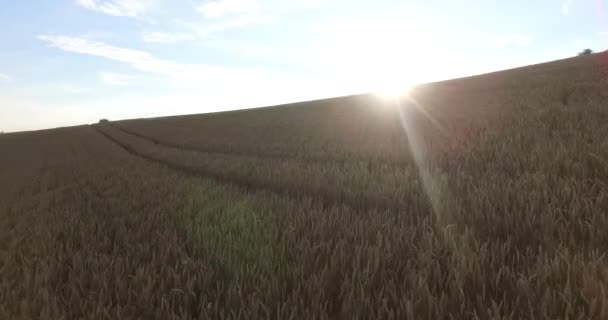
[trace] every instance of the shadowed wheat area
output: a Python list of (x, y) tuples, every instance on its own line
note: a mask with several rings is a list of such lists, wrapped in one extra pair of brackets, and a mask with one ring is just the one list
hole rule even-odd
[(0, 135), (0, 318), (5, 319), (256, 319), (607, 319), (608, 311), (608, 54), (597, 54), (478, 76), (417, 86), (405, 97), (395, 100), (363, 95), (232, 112), (110, 122), (95, 125)]

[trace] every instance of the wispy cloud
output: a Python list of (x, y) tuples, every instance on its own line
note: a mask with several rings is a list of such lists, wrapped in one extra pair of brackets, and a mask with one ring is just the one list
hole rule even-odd
[(147, 52), (143, 51), (113, 46), (102, 42), (92, 41), (86, 39), (66, 36), (46, 35), (39, 35), (38, 39), (45, 41), (51, 46), (65, 51), (101, 57), (112, 60), (130, 64), (135, 68), (142, 71), (164, 74), (171, 74), (180, 66), (174, 62), (156, 58)]
[(76, 0), (77, 4), (87, 9), (103, 13), (108, 15), (115, 16), (136, 17), (144, 15), (154, 4), (154, 0), (109, 0), (105, 1), (101, 0)]
[(512, 35), (507, 35), (495, 36), (488, 41), (495, 46), (504, 47), (509, 47), (513, 46), (522, 47), (528, 46), (532, 40), (530, 36), (519, 34), (510, 34)]
[(116, 86), (126, 86), (130, 85), (133, 80), (133, 77), (128, 75), (118, 73), (110, 72), (100, 72), (99, 74), (99, 78), (101, 82), (107, 85)]
[(157, 32), (145, 32), (143, 35), (144, 42), (151, 43), (160, 43), (158, 44), (173, 43), (194, 40), (195, 37), (193, 35), (184, 33), (179, 33)]
[(234, 84), (235, 78), (244, 83), (248, 81), (253, 81), (264, 77), (263, 73), (257, 70), (245, 69), (235, 69), (212, 65), (200, 64), (183, 64), (171, 60), (158, 58), (148, 52), (144, 51), (126, 48), (118, 47), (101, 42), (92, 41), (81, 38), (57, 35), (39, 35), (39, 39), (46, 42), (51, 46), (65, 51), (82, 54), (100, 57), (127, 64), (137, 70), (161, 75), (169, 77), (177, 81), (182, 86), (190, 84), (194, 86), (217, 86)]
[(561, 7), (561, 11), (562, 15), (566, 16), (569, 15), (571, 6), (572, 6), (573, 2), (573, 0), (566, 0), (562, 3)]
[(258, 4), (256, 0), (215, 0), (213, 1), (206, 1), (198, 7), (198, 11), (202, 13), (206, 18), (220, 18), (230, 14), (241, 13), (248, 12), (257, 8)]
[[(250, 107), (305, 100), (343, 94), (353, 94), (353, 84), (348, 81), (339, 81), (331, 75), (321, 80), (275, 73), (266, 69), (230, 67), (202, 64), (186, 64), (167, 59), (159, 58), (149, 52), (114, 46), (106, 43), (93, 41), (81, 38), (59, 35), (39, 35), (39, 39), (58, 49), (69, 52), (99, 57), (126, 64), (137, 70), (166, 77), (168, 86), (173, 86), (177, 91), (161, 103), (156, 100), (156, 105), (164, 105), (165, 114), (180, 112), (184, 113), (202, 111), (202, 105), (211, 106), (217, 110), (241, 107)], [(122, 83), (126, 80), (119, 76), (105, 74), (105, 80)], [(176, 111), (175, 107), (167, 107), (177, 105), (178, 100), (190, 105), (187, 110), (180, 106), (180, 111)], [(144, 106), (143, 100), (138, 104), (123, 103), (124, 106), (135, 105)], [(143, 113), (140, 107), (139, 116), (149, 113)], [(156, 99), (151, 97), (144, 100), (149, 101)], [(176, 101), (175, 97), (181, 97)]]
[(4, 73), (0, 73), (0, 83), (4, 82), (5, 83), (11, 82), (12, 80), (12, 78), (8, 75)]

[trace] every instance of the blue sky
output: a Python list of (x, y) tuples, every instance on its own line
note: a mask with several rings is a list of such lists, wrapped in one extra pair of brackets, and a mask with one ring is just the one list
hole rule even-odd
[(118, 119), (207, 112), (252, 107), (377, 90), (387, 86), (404, 85), (481, 73), (572, 56), (583, 49), (606, 50), (608, 38), (607, 4), (602, 0), (473, 1), (305, 0), (89, 0), (23, 1), (3, 1), (0, 8), (0, 130), (8, 132), (96, 122), (100, 118)]

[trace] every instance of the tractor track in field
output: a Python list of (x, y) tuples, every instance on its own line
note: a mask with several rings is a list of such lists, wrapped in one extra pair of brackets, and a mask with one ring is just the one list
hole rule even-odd
[(124, 133), (130, 135), (146, 140), (156, 145), (192, 152), (203, 154), (211, 154), (233, 156), (243, 156), (254, 157), (262, 159), (292, 160), (305, 162), (313, 164), (324, 164), (331, 163), (342, 164), (350, 162), (359, 162), (374, 163), (377, 165), (383, 165), (397, 169), (409, 167), (413, 164), (406, 159), (402, 160), (383, 158), (366, 159), (366, 157), (354, 155), (350, 158), (331, 156), (298, 156), (286, 154), (273, 153), (263, 154), (248, 152), (230, 151), (188, 146), (160, 140), (156, 138), (130, 130), (116, 124), (110, 123), (111, 126)]
[(193, 167), (162, 159), (142, 153), (126, 143), (122, 142), (96, 125), (91, 126), (99, 133), (128, 153), (134, 156), (192, 176), (196, 176), (211, 179), (217, 182), (229, 184), (243, 189), (248, 192), (267, 191), (281, 195), (286, 195), (296, 200), (313, 200), (312, 202), (318, 201), (325, 209), (336, 206), (344, 206), (349, 207), (355, 210), (362, 210), (366, 211), (377, 210), (399, 211), (405, 209), (401, 205), (392, 201), (384, 201), (380, 199), (371, 197), (367, 198), (357, 195), (347, 195), (343, 194), (333, 195), (327, 194), (315, 189), (302, 186), (297, 187), (293, 186), (280, 186), (276, 184), (260, 181), (254, 178), (241, 177), (220, 173), (200, 167)]

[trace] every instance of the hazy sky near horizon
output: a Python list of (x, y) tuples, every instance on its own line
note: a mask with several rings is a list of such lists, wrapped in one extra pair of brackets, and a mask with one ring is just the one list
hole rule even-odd
[(118, 119), (209, 112), (274, 104), (370, 91), (394, 84), (411, 84), (475, 74), (573, 56), (583, 49), (604, 50), (608, 41), (607, 3), (602, 0), (477, 1), (301, 0), (75, 0), (34, 1), (3, 1), (0, 7), (0, 130), (8, 132), (96, 122), (100, 118)]

